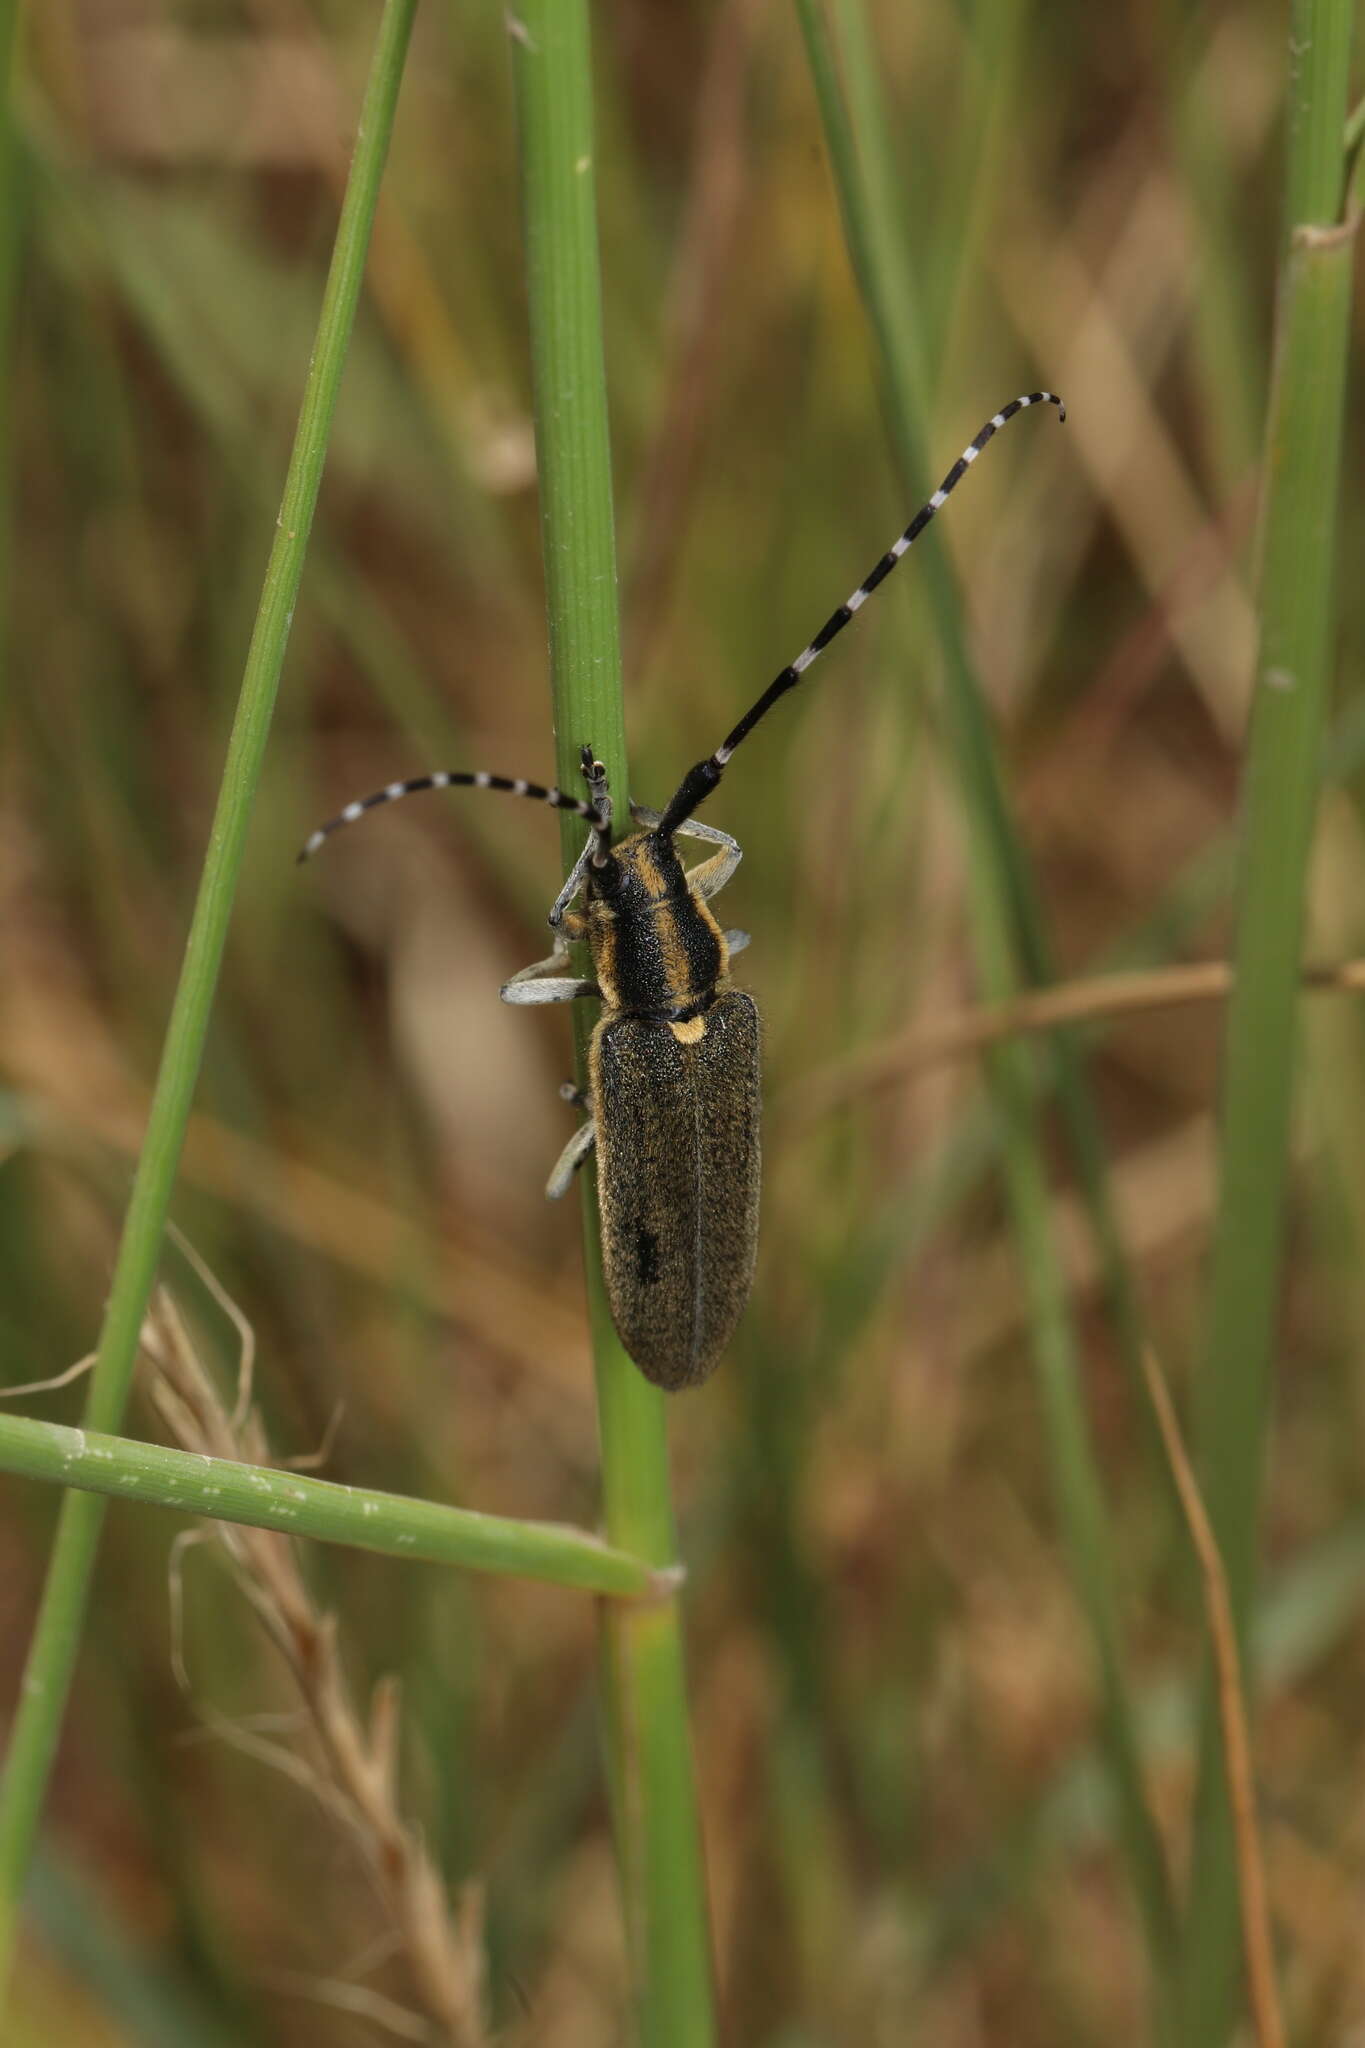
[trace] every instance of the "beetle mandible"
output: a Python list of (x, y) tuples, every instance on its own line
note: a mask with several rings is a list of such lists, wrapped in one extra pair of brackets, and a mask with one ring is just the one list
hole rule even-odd
[[(756, 1259), (760, 1178), (760, 1026), (753, 998), (729, 985), (729, 962), (749, 936), (722, 930), (709, 906), (742, 859), (738, 841), (694, 815), (717, 786), (735, 750), (778, 700), (792, 689), (917, 539), (991, 438), (1014, 414), (1044, 403), (1066, 410), (1057, 394), (1040, 390), (1011, 400), (985, 424), (899, 538), (797, 657), (781, 671), (712, 755), (692, 766), (661, 813), (630, 804), (635, 830), (613, 844), (613, 804), (604, 769), (587, 744), (580, 750), (586, 800), (521, 779), (481, 772), (441, 771), (394, 783), (348, 806), (310, 836), (298, 858), (308, 859), (330, 834), (383, 804), (427, 790), (462, 786), (503, 791), (576, 813), (588, 821), (587, 841), (548, 916), (555, 935), (551, 956), (516, 973), (500, 990), (508, 1004), (541, 1004), (596, 997), (603, 1007), (589, 1044), (589, 1092), (563, 1091), (588, 1113), (553, 1169), (546, 1194), (559, 1198), (589, 1154), (596, 1150), (605, 1278), (613, 1318), (626, 1349), (648, 1379), (670, 1392), (698, 1385), (713, 1371), (747, 1301)], [(718, 850), (689, 872), (674, 843), (680, 835), (711, 843)], [(570, 943), (582, 940), (590, 947), (593, 979), (568, 975)]]

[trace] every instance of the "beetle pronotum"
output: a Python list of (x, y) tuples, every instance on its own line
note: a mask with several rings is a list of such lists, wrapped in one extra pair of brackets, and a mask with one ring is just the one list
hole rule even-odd
[[(689, 770), (661, 814), (630, 803), (635, 831), (612, 843), (613, 804), (604, 769), (587, 744), (580, 750), (586, 800), (527, 781), (483, 772), (442, 771), (394, 783), (350, 805), (311, 835), (298, 858), (311, 857), (330, 834), (383, 804), (426, 790), (465, 787), (503, 791), (576, 813), (589, 823), (586, 844), (548, 915), (555, 937), (551, 956), (516, 973), (500, 990), (506, 1003), (539, 1004), (595, 997), (603, 1006), (589, 1045), (589, 1093), (565, 1090), (588, 1114), (554, 1167), (546, 1193), (560, 1197), (589, 1153), (596, 1149), (605, 1277), (614, 1320), (625, 1347), (647, 1378), (668, 1391), (698, 1385), (715, 1367), (748, 1298), (755, 1263), (759, 1204), (760, 1029), (754, 1001), (729, 985), (729, 962), (748, 935), (722, 930), (709, 906), (742, 858), (737, 841), (693, 815), (719, 783), (735, 750), (779, 699), (792, 689), (912, 545), (997, 431), (1018, 412), (1043, 403), (1066, 409), (1055, 393), (1041, 391), (1015, 398), (985, 424), (902, 534), (794, 661), (782, 670), (715, 751)], [(678, 835), (709, 842), (718, 850), (688, 872), (673, 842)], [(568, 975), (570, 942), (589, 945), (594, 978)]]

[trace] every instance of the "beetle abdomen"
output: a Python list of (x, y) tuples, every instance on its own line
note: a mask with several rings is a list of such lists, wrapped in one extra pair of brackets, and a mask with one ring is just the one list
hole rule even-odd
[(614, 1319), (625, 1348), (649, 1379), (670, 1392), (701, 1383), (716, 1365), (748, 1298), (756, 1256), (760, 1174), (760, 1029), (757, 1009), (748, 994), (731, 990), (721, 994), (703, 1016), (679, 1026), (648, 1017), (605, 1018), (594, 1034), (590, 1054), (605, 1275)]

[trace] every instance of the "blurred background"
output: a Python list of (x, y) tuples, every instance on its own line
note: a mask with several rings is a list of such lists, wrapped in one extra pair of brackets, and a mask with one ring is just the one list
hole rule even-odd
[[(785, 0), (605, 0), (595, 9), (601, 232), (634, 795), (658, 803), (856, 583), (988, 414), (1019, 390), (1060, 389), (1072, 412), (1013, 424), (941, 522), (1016, 811), (1066, 977), (1224, 957), (1253, 636), (1251, 552), (1279, 229), (1287, 25), (1280, 5), (869, 4), (927, 345), (926, 469), (910, 504), (890, 462), (875, 359), (841, 235), (802, 38)], [(755, 1297), (724, 1369), (670, 1409), (689, 1598), (690, 1678), (723, 2006), (734, 2043), (1037, 2047), (1151, 2038), (1146, 1966), (1099, 1757), (1093, 1662), (1059, 1541), (1025, 1306), (980, 1062), (934, 1039), (975, 1005), (962, 820), (941, 724), (941, 659), (912, 561), (738, 759), (709, 815), (746, 847), (724, 916), (755, 934), (739, 968), (767, 1017), (766, 1207)], [(512, 801), (429, 797), (369, 821), (299, 872), (298, 843), (349, 798), (438, 765), (553, 779), (514, 134), (503, 10), (432, 2), (421, 14), (174, 1217), (254, 1333), (257, 1395), (277, 1456), (326, 1450), (327, 1475), (507, 1514), (594, 1522), (597, 1455), (575, 1204), (547, 1207), (542, 1182), (570, 1129), (567, 1020), (500, 1007), (498, 983), (540, 953), (559, 866), (552, 821)], [(301, 389), (377, 8), (351, 0), (48, 0), (23, 20), (16, 68), (11, 526), (0, 853), (0, 1338), (9, 1382), (58, 1372), (92, 1348), (183, 942)], [(292, 1680), (215, 1544), (172, 1552), (173, 1517), (114, 1505), (47, 1826), (14, 2022), (19, 2043), (271, 2048), (431, 2038), (356, 1843), (318, 1798)], [(319, 1549), (304, 1561), (359, 1702), (389, 1673), (402, 1683), (403, 1803), (458, 1896), (478, 1903), (493, 2037), (595, 2048), (629, 2039), (625, 1959), (597, 1737), (594, 1615), (586, 1597)], [(1365, 1683), (1365, 1087), (1355, 998), (1304, 1003), (1298, 1148), (1259, 1619), (1258, 1775), (1286, 2001), (1303, 2048), (1364, 2030)], [(1062, 1147), (1049, 1189), (1113, 1527), (1132, 1701), (1174, 1872), (1185, 1870), (1203, 1617), (1183, 1529), (1099, 1292)], [(1222, 1009), (1213, 1001), (1096, 1026), (1087, 1041), (1135, 1287), (1182, 1405), (1201, 1341)], [(1365, 651), (1365, 583), (1349, 574), (1309, 925), (1314, 959), (1361, 954), (1365, 726), (1348, 687)], [(53, 1490), (0, 1487), (0, 1704), (14, 1697), (55, 1519)], [(180, 1253), (164, 1271), (229, 1399), (240, 1335)], [(1343, 561), (1365, 547), (1358, 418), (1346, 457)], [(74, 1420), (79, 1387), (28, 1406)]]

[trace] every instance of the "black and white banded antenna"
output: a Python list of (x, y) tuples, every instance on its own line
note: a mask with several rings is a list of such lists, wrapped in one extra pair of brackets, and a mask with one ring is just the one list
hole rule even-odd
[(1056, 405), (1061, 421), (1066, 419), (1065, 403), (1056, 393), (1039, 391), (1013, 398), (986, 422), (897, 540), (845, 602), (839, 606), (805, 648), (778, 675), (710, 757), (691, 768), (662, 814), (658, 830), (666, 835), (676, 831), (714, 790), (735, 750), (781, 697), (794, 687), (914, 544), (995, 434), (1015, 415), (1037, 405)]
[[(796, 685), (913, 545), (994, 435), (1016, 414), (1044, 403), (1057, 407), (1060, 419), (1067, 417), (1063, 400), (1051, 391), (1039, 391), (1014, 398), (985, 423), (911, 522), (846, 601), (840, 605), (806, 647), (776, 677), (712, 755), (690, 769), (653, 829), (668, 837), (680, 828), (717, 786), (735, 750), (781, 697)], [(527, 798), (586, 819), (594, 835), (590, 863), (599, 869), (609, 864), (612, 808), (604, 770), (586, 745), (582, 750), (582, 770), (589, 793), (588, 800), (572, 797), (557, 788), (483, 771), (440, 771), (392, 783), (362, 799), (353, 802), (311, 834), (297, 857), (301, 863), (315, 854), (328, 837), (380, 806), (426, 791), (458, 787), (489, 789)]]
[[(589, 750), (585, 749), (584, 773), (595, 796), (592, 802), (570, 796), (555, 787), (548, 787), (520, 778), (511, 778), (484, 771), (439, 771), (391, 783), (386, 787), (349, 804), (310, 835), (296, 858), (300, 864), (314, 855), (329, 836), (354, 823), (371, 810), (425, 791), (459, 787), (489, 789), (522, 797), (581, 816), (603, 837), (610, 829), (610, 810), (605, 808), (594, 784), (601, 780), (600, 764), (592, 763)], [(596, 779), (590, 772), (590, 767), (598, 770)]]

